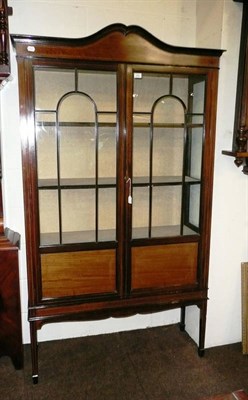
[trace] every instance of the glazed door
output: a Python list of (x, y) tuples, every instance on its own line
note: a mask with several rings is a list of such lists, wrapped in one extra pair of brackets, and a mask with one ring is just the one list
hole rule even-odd
[(117, 100), (118, 70), (97, 69), (93, 67), (83, 68), (74, 68), (49, 66), (34, 68), (35, 112), (35, 138), (37, 158), (37, 203), (39, 219), (37, 223), (39, 236), (40, 262), (41, 296), (43, 300), (54, 298), (62, 298), (73, 296), (94, 296), (116, 294), (120, 291), (120, 275), (116, 268), (121, 258), (119, 252), (119, 230), (118, 215), (122, 214), (118, 206), (120, 197), (118, 172), (120, 160), (118, 156), (120, 143), (119, 136), (118, 104)]
[(129, 69), (129, 96), (127, 108), (131, 116), (128, 126), (128, 152), (130, 159), (127, 186), (128, 196), (127, 201), (129, 225), (128, 237), (129, 247), (130, 278), (129, 287), (131, 291), (171, 289), (177, 287), (192, 287), (197, 285), (198, 256), (201, 226), (200, 222), (202, 175), (202, 163), (204, 128), (205, 88), (205, 77), (166, 71), (160, 68), (155, 69), (151, 72), (147, 69), (140, 69), (137, 67)]

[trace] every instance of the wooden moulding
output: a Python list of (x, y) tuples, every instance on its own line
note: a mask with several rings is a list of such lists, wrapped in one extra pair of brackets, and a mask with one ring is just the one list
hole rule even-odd
[(248, 262), (243, 262), (245, 263), (241, 263), (241, 284), (242, 310), (242, 348), (243, 354), (248, 354)]

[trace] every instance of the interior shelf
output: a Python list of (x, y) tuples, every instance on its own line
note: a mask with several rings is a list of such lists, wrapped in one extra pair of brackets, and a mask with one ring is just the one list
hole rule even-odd
[[(59, 186), (58, 183), (58, 179), (54, 179), (50, 178), (52, 179), (39, 179), (38, 183), (38, 187), (41, 189), (56, 189), (60, 186), (61, 190), (62, 189), (89, 188), (94, 188), (96, 185), (96, 179), (94, 178), (61, 178), (60, 180), (60, 184)], [(116, 178), (114, 177), (101, 177), (103, 178), (98, 178), (98, 186), (105, 187), (115, 187), (116, 185)]]
[[(56, 189), (59, 187), (62, 189), (66, 189), (95, 188), (96, 184), (96, 178), (61, 178), (60, 181), (60, 186), (57, 179), (39, 179), (38, 184), (39, 189)], [(152, 179), (152, 185), (157, 186), (175, 185), (179, 185), (183, 183), (183, 179), (182, 176), (154, 176)], [(115, 187), (117, 182), (115, 177), (102, 177), (98, 179), (97, 185), (102, 188)], [(150, 180), (148, 176), (140, 176), (138, 177), (133, 177), (133, 186), (142, 186), (150, 184)], [(192, 177), (186, 176), (185, 179), (185, 183), (192, 184), (199, 184), (200, 180)]]
[[(152, 185), (156, 186), (163, 185), (179, 185), (183, 183), (183, 177), (181, 176), (153, 176), (152, 181)], [(147, 185), (150, 183), (149, 179), (150, 178), (146, 176), (144, 177), (133, 177), (133, 186), (140, 186)], [(185, 183), (194, 184), (199, 184), (201, 180), (192, 177), (186, 176), (185, 179)]]
[[(99, 127), (115, 127), (117, 126), (116, 122), (98, 122), (97, 124), (94, 122), (61, 122), (60, 124), (59, 122), (59, 127), (95, 127), (96, 125)], [(189, 128), (202, 128), (204, 125), (201, 123), (185, 123), (187, 124), (181, 123), (155, 123), (153, 124), (152, 125), (153, 127), (158, 128), (184, 128), (185, 126)], [(37, 123), (36, 121), (36, 126), (48, 127), (52, 127), (56, 126), (56, 122), (44, 121), (38, 121)], [(149, 122), (133, 122), (133, 127), (143, 128), (150, 127), (151, 125)]]
[[(95, 230), (90, 230), (87, 231), (63, 232), (62, 237), (62, 244), (85, 243), (94, 242), (96, 241)], [(171, 225), (167, 226), (156, 226), (152, 228), (151, 233), (152, 238), (179, 236), (180, 234), (180, 225)], [(40, 238), (40, 246), (55, 245), (59, 245), (60, 241), (59, 232), (53, 232), (51, 233), (41, 233)], [(116, 241), (116, 233), (115, 229), (107, 229), (103, 230), (98, 230), (98, 242), (111, 241)], [(132, 231), (132, 239), (136, 239), (147, 238), (149, 237), (148, 231), (148, 227), (135, 227)], [(183, 230), (183, 235), (197, 235), (198, 233), (192, 229), (184, 225)]]
[[(62, 237), (62, 244), (84, 243), (95, 242), (96, 238), (95, 232), (93, 229), (88, 231), (81, 231), (67, 232), (63, 232)], [(60, 244), (60, 237), (59, 232), (53, 232), (51, 233), (41, 233), (40, 238), (40, 246), (53, 245)], [(104, 242), (105, 241), (116, 241), (116, 233), (115, 229), (106, 229), (104, 230), (99, 230), (98, 235), (98, 241)]]
[[(180, 231), (180, 225), (169, 225), (167, 226), (158, 226), (152, 227), (151, 232), (151, 237), (153, 238), (166, 237), (178, 236), (181, 234)], [(148, 237), (148, 227), (136, 227), (138, 228), (133, 228), (132, 233), (132, 238), (135, 239), (144, 238)], [(198, 233), (191, 229), (184, 225), (183, 230), (183, 235), (195, 235)]]

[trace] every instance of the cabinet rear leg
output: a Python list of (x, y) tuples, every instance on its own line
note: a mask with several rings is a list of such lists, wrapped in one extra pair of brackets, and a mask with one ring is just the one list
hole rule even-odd
[(199, 341), (198, 354), (201, 358), (202, 357), (204, 356), (205, 348), (205, 339), (206, 321), (207, 302), (207, 300), (206, 300), (201, 304), (200, 308), (200, 312), (199, 331)]
[(14, 356), (12, 356), (12, 361), (15, 368), (17, 370), (23, 369), (24, 362), (23, 358), (23, 354), (22, 353)]
[(36, 325), (34, 322), (30, 322), (30, 326), (31, 344), (31, 349), (32, 369), (32, 379), (34, 384), (37, 384), (38, 382), (38, 349), (37, 334), (37, 330)]
[(186, 308), (184, 305), (182, 308), (181, 306), (181, 310), (180, 325), (179, 323), (180, 329), (181, 331), (185, 331), (185, 318)]

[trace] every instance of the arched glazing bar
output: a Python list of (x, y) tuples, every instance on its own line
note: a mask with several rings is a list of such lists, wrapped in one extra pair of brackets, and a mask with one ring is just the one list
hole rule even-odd
[[(67, 93), (62, 96), (58, 102), (56, 110), (56, 127), (57, 149), (57, 169), (58, 191), (58, 200), (59, 222), (59, 240), (60, 244), (63, 244), (63, 223), (62, 206), (61, 183), (61, 135), (62, 137), (61, 129), (64, 125), (65, 128), (68, 124), (72, 126), (72, 121), (64, 121), (62, 116), (60, 121), (61, 108), (62, 108), (64, 102), (69, 99), (75, 97), (79, 98), (86, 101), (83, 101), (86, 110), (80, 109), (77, 108), (77, 101), (69, 107), (69, 112), (70, 118), (73, 113), (72, 108), (75, 112), (74, 121), (79, 123), (87, 120), (89, 123), (89, 120), (93, 125), (94, 132), (95, 152), (95, 175), (94, 179), (95, 183), (95, 234), (94, 242), (98, 242), (98, 195), (99, 190), (98, 181), (98, 144), (99, 140), (98, 127), (98, 119), (97, 106), (93, 98), (86, 93), (77, 90), (77, 78), (76, 81), (76, 90)], [(87, 102), (92, 106), (93, 116), (93, 122), (90, 114), (92, 110), (87, 109)], [(65, 110), (64, 118), (67, 119), (67, 115)], [(81, 117), (84, 113), (84, 118), (80, 121)], [(75, 120), (80, 119), (77, 121)]]
[[(173, 117), (173, 113), (178, 106), (173, 107), (172, 103), (168, 104), (169, 106), (169, 113), (166, 109), (167, 104), (172, 100), (177, 106), (178, 104), (181, 109), (181, 116), (179, 110), (179, 118), (182, 125), (183, 133), (183, 150), (181, 156), (181, 179), (179, 181), (175, 180), (173, 184), (170, 181), (170, 185), (181, 185), (182, 189), (181, 196), (181, 205), (180, 228), (180, 235), (183, 235), (183, 224), (184, 218), (183, 195), (185, 184), (184, 163), (185, 165), (185, 150), (187, 139), (186, 121), (187, 109), (186, 105), (182, 99), (177, 96), (172, 94), (173, 81), (170, 75), (170, 94), (163, 95), (158, 98), (154, 103), (151, 109), (150, 134), (150, 148), (149, 183), (149, 238), (153, 237), (152, 236), (152, 215), (153, 205), (152, 207), (153, 199), (153, 188), (156, 183), (153, 177), (153, 166), (154, 156), (153, 152), (154, 142), (154, 135), (156, 127), (156, 111), (162, 104), (163, 112), (165, 116), (160, 114), (160, 118), (159, 118), (161, 126), (165, 123), (165, 119), (168, 125), (173, 125), (173, 122), (166, 119)], [(180, 162), (180, 155), (177, 156)], [(171, 134), (173, 135), (173, 130)], [(166, 110), (168, 113), (167, 115)]]

